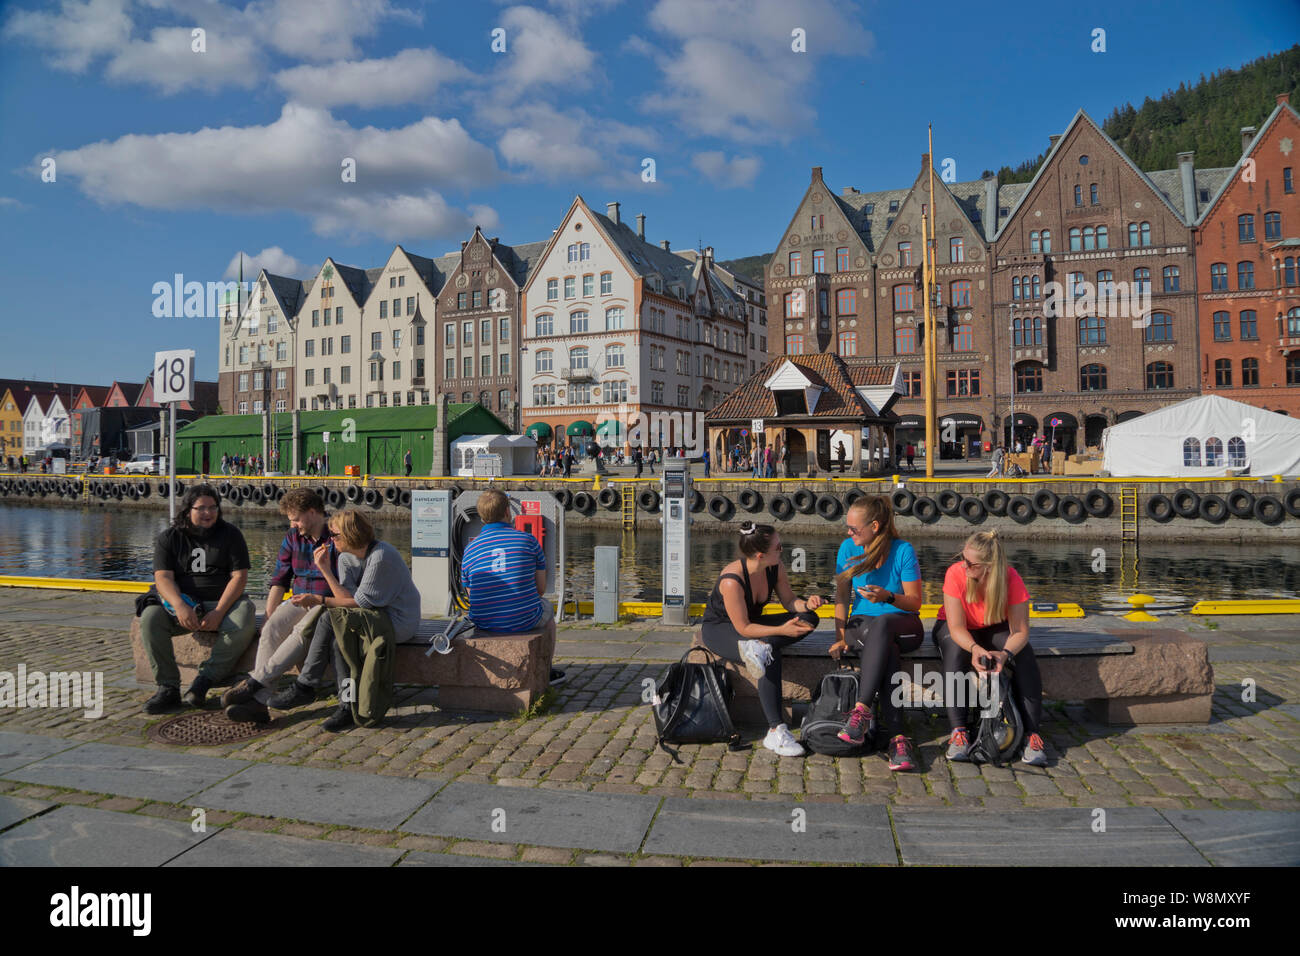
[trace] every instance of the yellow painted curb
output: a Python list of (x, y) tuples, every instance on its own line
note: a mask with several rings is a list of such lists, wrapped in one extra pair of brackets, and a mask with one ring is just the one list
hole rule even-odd
[(1205, 601), (1198, 602), (1190, 609), (1192, 615), (1231, 615), (1254, 614), (1300, 614), (1300, 599), (1267, 599), (1263, 600), (1239, 600)]

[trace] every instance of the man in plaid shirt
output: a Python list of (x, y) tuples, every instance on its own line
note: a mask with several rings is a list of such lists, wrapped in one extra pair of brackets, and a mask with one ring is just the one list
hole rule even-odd
[[(275, 568), (270, 578), (265, 620), (258, 645), (256, 665), (248, 678), (223, 695), (222, 704), (231, 720), (269, 723), (268, 705), (282, 711), (314, 701), (331, 657), (331, 642), (313, 642), (314, 620), (305, 621), (309, 604), (316, 604), (306, 596), (330, 596), (332, 590), (314, 561), (314, 551), (321, 546), (329, 547), (331, 572), (337, 576), (337, 555), (321, 497), (313, 489), (301, 487), (288, 491), (279, 503), (279, 511), (289, 519), (290, 528), (282, 543)], [(273, 696), (272, 685), (276, 679), (298, 663), (302, 665), (299, 677), (291, 687)], [(290, 584), (294, 595), (291, 601), (282, 600)]]

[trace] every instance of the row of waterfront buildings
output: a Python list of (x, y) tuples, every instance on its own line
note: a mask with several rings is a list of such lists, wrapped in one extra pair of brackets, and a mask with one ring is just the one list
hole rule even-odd
[[(328, 259), (310, 280), (260, 273), (242, 310), (227, 307), (220, 329), (220, 399), (227, 414), (340, 409), (473, 401), (544, 440), (580, 432), (634, 416), (709, 411), (775, 356), (835, 352), (849, 364), (896, 365), (898, 440), (923, 437), (922, 216), (928, 214), (929, 156), (923, 156), (916, 180), (907, 188), (873, 192), (829, 189), (818, 166), (767, 264), (762, 284), (714, 260), (712, 249), (677, 251), (646, 240), (644, 215), (633, 229), (613, 202), (601, 213), (577, 196), (549, 239), (510, 247), (477, 231), (456, 252), (431, 260), (396, 246), (384, 266), (361, 270)], [(1052, 143), (1046, 160), (1030, 183), (1000, 185), (995, 177), (949, 184), (934, 176), (938, 397), (946, 453), (1012, 437), (1025, 438), (1055, 426), (1056, 444), (1067, 450), (1097, 443), (1104, 426), (1197, 394), (1214, 392), (1288, 414), (1300, 414), (1300, 219), (1291, 158), (1300, 120), (1284, 94), (1260, 129), (1242, 129), (1242, 156), (1234, 167), (1197, 169), (1192, 153), (1180, 153), (1176, 170), (1143, 171), (1082, 111)]]

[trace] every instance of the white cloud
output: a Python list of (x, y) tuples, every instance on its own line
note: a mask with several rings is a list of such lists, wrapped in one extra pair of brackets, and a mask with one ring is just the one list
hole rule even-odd
[(432, 49), (408, 49), (388, 58), (334, 63), (321, 66), (299, 66), (276, 74), (274, 82), (293, 99), (307, 105), (325, 107), (344, 105), (372, 107), (424, 101), (433, 95), (441, 84), (471, 76), (469, 71)]
[(521, 89), (550, 85), (572, 90), (589, 87), (596, 58), (578, 34), (576, 28), (542, 11), (517, 5), (506, 10), (501, 19), (506, 30), (507, 53), (497, 55), (507, 60), (507, 68), (497, 87), (513, 96)]
[(139, 82), (154, 86), (165, 94), (173, 94), (190, 87), (212, 89), (228, 86), (251, 88), (258, 84), (261, 72), (257, 47), (250, 38), (233, 33), (223, 34), (206, 31), (203, 53), (192, 50), (192, 27), (160, 27), (151, 31), (149, 41), (131, 41), (108, 63), (105, 74), (110, 80)]
[(14, 9), (5, 25), (4, 36), (25, 40), (51, 53), (51, 64), (59, 69), (81, 73), (98, 57), (115, 52), (125, 45), (131, 36), (132, 23), (125, 9), (127, 0), (61, 0), (58, 13)]
[(26, 204), (12, 197), (0, 196), (0, 209), (8, 208), (17, 209), (27, 208)]
[(723, 188), (742, 188), (752, 186), (760, 167), (760, 160), (755, 157), (743, 157), (737, 156), (728, 161), (722, 151), (707, 151), (692, 155), (692, 165), (711, 182)]
[[(457, 121), (429, 117), (397, 129), (355, 128), (324, 111), (289, 103), (275, 122), (265, 126), (205, 128), (195, 132), (125, 136), (54, 154), (61, 173), (77, 179), (83, 192), (102, 203), (128, 203), (155, 210), (206, 209), (241, 212), (292, 211), (309, 216), (323, 231), (342, 229), (347, 215), (356, 214), (359, 231), (371, 231), (386, 238), (406, 235), (393, 222), (453, 220), (435, 189), (461, 189), (491, 183), (499, 175), (492, 150), (474, 140)], [(356, 182), (342, 182), (340, 165), (346, 157), (356, 160)], [(363, 209), (384, 207), (396, 220), (388, 223)]]
[(249, 29), (265, 39), (270, 46), (294, 58), (316, 62), (354, 58), (358, 52), (356, 41), (375, 36), (384, 20), (397, 20), (418, 25), (423, 18), (417, 13), (396, 7), (388, 0), (260, 0), (249, 5), (245, 11)]
[[(872, 51), (873, 36), (843, 11), (843, 4), (827, 0), (716, 0), (705, 5), (689, 0), (658, 0), (648, 17), (653, 27), (681, 45), (660, 55), (643, 41), (632, 41), (631, 51), (652, 56), (664, 76), (660, 91), (647, 95), (640, 104), (649, 112), (665, 114), (688, 133), (717, 136), (743, 142), (755, 142), (774, 137), (786, 142), (811, 129), (814, 121), (812, 78), (818, 59), (826, 55), (864, 55)], [(805, 32), (807, 52), (794, 52), (792, 32), (798, 28)]]
[(325, 236), (353, 237), (370, 234), (390, 239), (415, 238), (428, 239), (461, 236), (472, 231), (475, 221), (487, 228), (494, 228), (497, 223), (497, 215), (490, 207), (476, 206), (473, 216), (449, 206), (440, 194), (430, 191), (417, 195), (398, 195), (369, 199), (361, 197), (342, 197), (312, 218), (315, 232)]
[[(531, 102), (511, 107), (486, 107), (482, 113), (483, 118), (503, 130), (497, 147), (510, 166), (550, 179), (610, 175), (620, 167), (639, 169), (641, 156), (658, 142), (653, 132), (630, 125), (594, 116), (577, 107), (561, 110), (543, 102)], [(639, 147), (641, 155), (631, 156), (626, 150)]]
[(280, 246), (271, 246), (255, 254), (240, 251), (233, 256), (223, 275), (224, 279), (238, 279), (240, 272), (240, 261), (242, 255), (243, 272), (244, 278), (249, 281), (254, 280), (263, 268), (272, 274), (291, 277), (305, 277), (311, 267), (288, 254)]

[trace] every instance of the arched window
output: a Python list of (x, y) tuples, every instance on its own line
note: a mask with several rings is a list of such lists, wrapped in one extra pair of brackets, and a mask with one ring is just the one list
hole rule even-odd
[(1013, 320), (1013, 345), (1019, 347), (1025, 347), (1043, 344), (1043, 321), (1041, 317), (1019, 318)]
[(1227, 264), (1220, 262), (1211, 265), (1211, 291), (1228, 291), (1228, 271)]
[(1169, 389), (1174, 387), (1173, 368), (1171, 362), (1157, 361), (1146, 366), (1146, 388), (1151, 390), (1162, 389)]
[(1289, 309), (1286, 318), (1286, 335), (1289, 337), (1300, 337), (1300, 307)]
[(625, 315), (623, 307), (613, 307), (605, 309), (606, 331), (622, 330), (624, 327), (624, 317)]
[(1286, 382), (1288, 386), (1296, 386), (1300, 385), (1300, 353), (1292, 353), (1286, 356)]
[(1095, 242), (1096, 240), (1096, 231), (1092, 226), (1083, 228), (1083, 250), (1092, 250), (1096, 248)]
[(1074, 203), (1075, 207), (1083, 205), (1082, 194), (1082, 185), (1074, 185)]
[(1051, 230), (1043, 230), (1041, 235), (1042, 237), (1042, 253), (1051, 253)]
[(915, 290), (913, 284), (907, 283), (894, 286), (894, 311), (913, 311), (915, 307)]
[(1239, 290), (1254, 290), (1254, 266), (1253, 262), (1247, 261), (1242, 261), (1238, 263), (1238, 286)]
[(1021, 300), (1021, 281), (1020, 277), (1013, 277), (1012, 282), (1012, 300)]
[(625, 367), (625, 347), (620, 344), (613, 344), (606, 347), (605, 362), (607, 368), (621, 368)]
[(837, 349), (840, 356), (856, 356), (857, 352), (857, 335), (856, 331), (846, 331), (838, 333)]
[(571, 334), (580, 333), (585, 333), (589, 331), (589, 313), (585, 310), (578, 310), (570, 313), (570, 330)]
[(1097, 227), (1097, 249), (1108, 249), (1108, 227), (1103, 225)]
[(1296, 278), (1296, 259), (1293, 257), (1287, 257), (1284, 261), (1284, 284), (1289, 287), (1297, 285)]
[(492, 408), (492, 402), (491, 393), (484, 389), (479, 396), (479, 404), (483, 406), (483, 408), (490, 411)]
[(1037, 274), (1031, 277), (1032, 294), (1032, 298), (1036, 299), (1040, 298), (1040, 278)]
[(1082, 231), (1079, 227), (1074, 227), (1069, 230), (1069, 251), (1082, 251), (1083, 247), (1082, 238)]
[(1136, 223), (1130, 223), (1128, 227), (1128, 243), (1130, 247), (1135, 247), (1139, 245), (1139, 239), (1140, 235), (1139, 230), (1139, 225)]
[(1149, 246), (1152, 244), (1151, 233), (1151, 224), (1148, 222), (1142, 222), (1140, 225), (1141, 241), (1141, 246)]
[(1255, 235), (1254, 218), (1253, 214), (1243, 214), (1238, 216), (1239, 234), (1239, 242), (1251, 242), (1255, 241)]
[(1107, 381), (1107, 367), (1097, 364), (1091, 364), (1082, 367), (1080, 374), (1080, 391), (1106, 390), (1108, 386)]
[(1031, 231), (1030, 236), (1030, 253), (1038, 253), (1041, 251), (1040, 236), (1040, 231)]
[(1025, 362), (1015, 366), (1015, 389), (1017, 393), (1041, 392), (1043, 388), (1043, 367), (1037, 363)]
[(797, 289), (785, 294), (784, 299), (784, 313), (786, 318), (802, 318), (805, 314), (805, 292), (801, 289)]
[(916, 330), (911, 327), (899, 327), (895, 333), (895, 354), (914, 354), (916, 351)]
[(1274, 211), (1265, 212), (1264, 220), (1265, 224), (1265, 241), (1275, 241), (1281, 239), (1281, 233), (1280, 212)]
[(801, 268), (802, 258), (801, 253), (792, 251), (789, 255), (789, 275), (794, 276), (798, 276), (802, 274), (802, 266)]
[(1103, 317), (1089, 316), (1079, 320), (1079, 345), (1106, 345), (1106, 321)]
[(1148, 342), (1167, 342), (1174, 341), (1174, 335), (1171, 315), (1167, 313), (1157, 312), (1151, 314), (1150, 320), (1144, 331), (1144, 340)]
[(1189, 437), (1184, 440), (1183, 445), (1183, 463), (1184, 467), (1198, 467), (1202, 467), (1201, 454), (1200, 442), (1195, 437)]
[(587, 347), (583, 346), (571, 348), (569, 354), (569, 364), (571, 369), (576, 370), (586, 370), (589, 366), (589, 351)]
[(1214, 366), (1215, 376), (1215, 388), (1232, 388), (1232, 363), (1230, 359), (1222, 358), (1215, 360)]
[(1138, 294), (1149, 294), (1151, 277), (1150, 269), (1146, 268), (1139, 268), (1134, 270), (1134, 291)]
[(1167, 266), (1162, 269), (1163, 285), (1163, 291), (1167, 293), (1170, 292), (1178, 292), (1180, 284), (1180, 269), (1176, 266)]
[(973, 334), (973, 327), (969, 324), (963, 324), (956, 327), (953, 339), (953, 351), (974, 351)]
[(1090, 205), (1099, 205), (1099, 187), (1097, 183), (1092, 183), (1090, 186)]
[(536, 352), (536, 373), (552, 372), (554, 352), (549, 349)]
[(1244, 440), (1239, 437), (1234, 437), (1229, 439), (1228, 446), (1228, 463), (1229, 467), (1238, 468), (1246, 467), (1246, 448)]
[(1224, 462), (1223, 457), (1223, 446), (1221, 440), (1216, 437), (1210, 437), (1205, 442), (1205, 467), (1222, 467)]

